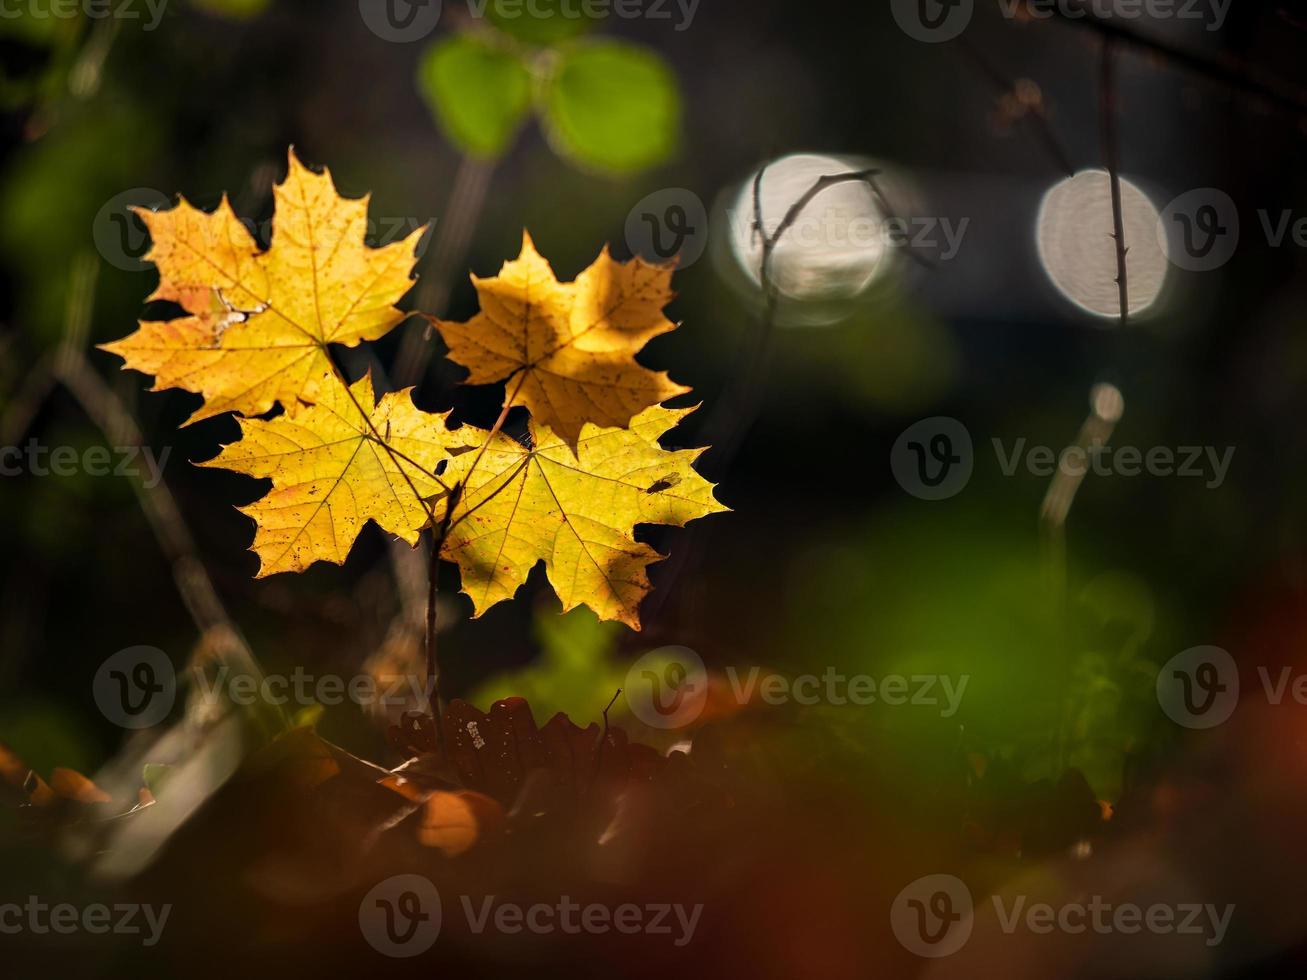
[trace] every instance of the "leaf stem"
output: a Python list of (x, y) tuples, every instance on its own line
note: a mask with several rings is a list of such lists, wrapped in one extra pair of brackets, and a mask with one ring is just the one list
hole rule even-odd
[[(525, 382), (526, 375), (524, 371), (519, 381), (511, 394), (507, 393), (500, 413), (486, 437), (475, 458), (460, 482), (463, 489), (469, 486), (471, 477), (488, 447), (495, 437), (501, 431), (518, 393)], [(445, 522), (450, 529), (467, 516), (470, 510), (466, 510), (457, 520), (449, 524), (453, 509), (451, 505), (446, 511)]]

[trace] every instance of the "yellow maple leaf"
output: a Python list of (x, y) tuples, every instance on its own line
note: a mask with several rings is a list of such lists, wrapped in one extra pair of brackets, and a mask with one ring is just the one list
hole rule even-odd
[(673, 265), (655, 265), (636, 258), (624, 264), (613, 260), (606, 247), (595, 262), (570, 283), (560, 283), (526, 232), (519, 257), (504, 264), (497, 277), (473, 278), (482, 311), (464, 324), (427, 317), (440, 331), (453, 359), (471, 371), (465, 383), (484, 384), (507, 379), (505, 405), (524, 405), (534, 418), (574, 446), (584, 423), (623, 428), (640, 411), (690, 390), (671, 381), (665, 372), (655, 372), (638, 365), (633, 356), (652, 338), (675, 328), (662, 312), (673, 297), (670, 284)]
[(146, 259), (157, 264), (161, 282), (150, 298), (175, 301), (190, 315), (169, 321), (142, 321), (137, 332), (103, 348), (123, 357), (127, 366), (156, 376), (155, 390), (176, 386), (202, 394), (206, 401), (187, 423), (229, 411), (258, 416), (280, 402), (291, 415), (320, 397), (331, 367), (327, 344), (353, 345), (383, 336), (405, 317), (394, 305), (409, 288), (419, 228), (402, 241), (379, 248), (366, 247), (368, 197), (350, 200), (338, 196), (329, 173), (313, 174), (290, 152), (287, 178), (274, 188), (275, 208), (271, 246), (262, 252), (225, 197), (215, 212), (205, 213), (182, 199), (175, 208), (160, 212), (137, 210), (152, 236)]
[(573, 450), (562, 438), (532, 418), (529, 447), (499, 432), (481, 451), (462, 454), (452, 461), (444, 479), (464, 484), (450, 518), (441, 556), (460, 565), (463, 590), (472, 598), (475, 616), (513, 595), (535, 565), (544, 560), (548, 578), (566, 611), (584, 603), (602, 619), (617, 620), (639, 630), (638, 605), (650, 589), (646, 567), (664, 556), (632, 537), (636, 523), (681, 524), (726, 509), (713, 497), (713, 486), (691, 467), (703, 449), (664, 451), (657, 439), (695, 409), (670, 409), (654, 406), (631, 419), (629, 429), (585, 425)]
[(447, 493), (449, 482), (435, 475), (440, 462), (483, 443), (485, 433), (470, 427), (449, 430), (444, 416), (422, 412), (412, 404), (411, 389), (385, 395), (376, 402), (369, 374), (347, 389), (332, 377), (324, 377), (321, 401), (292, 417), (240, 420), (242, 439), (225, 446), (217, 457), (199, 465), (223, 468), (273, 481), (270, 493), (241, 511), (255, 520), (257, 527), (252, 549), (262, 560), (258, 578), (283, 571), (301, 571), (319, 559), (342, 564), (361, 529), (370, 520), (414, 546), (432, 514), (428, 501)]

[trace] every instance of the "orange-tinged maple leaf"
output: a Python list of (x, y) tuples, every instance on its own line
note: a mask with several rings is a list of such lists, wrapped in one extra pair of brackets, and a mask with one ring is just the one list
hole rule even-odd
[(671, 381), (665, 372), (650, 371), (635, 362), (635, 354), (652, 338), (675, 328), (662, 312), (673, 296), (670, 283), (674, 266), (650, 264), (638, 258), (624, 264), (613, 260), (607, 249), (572, 283), (559, 283), (547, 261), (538, 253), (529, 235), (524, 233), (521, 253), (492, 278), (473, 277), (482, 311), (464, 324), (427, 317), (440, 331), (454, 360), (470, 370), (466, 383), (483, 384), (507, 379), (505, 405), (524, 405), (535, 419), (574, 446), (585, 423), (624, 428), (640, 411), (690, 390)]
[(657, 440), (694, 409), (673, 410), (654, 405), (630, 420), (628, 429), (584, 425), (574, 449), (542, 423), (532, 418), (530, 448), (499, 432), (479, 452), (468, 452), (452, 460), (444, 479), (463, 483), (462, 493), (452, 513), (441, 556), (459, 564), (463, 589), (472, 599), (476, 616), (499, 601), (511, 598), (535, 564), (544, 560), (548, 578), (566, 611), (585, 603), (602, 619), (617, 620), (639, 630), (638, 605), (650, 589), (646, 567), (664, 556), (632, 537), (636, 523), (677, 524), (727, 509), (713, 497), (713, 486), (691, 466), (702, 450), (667, 451)]
[(283, 571), (300, 571), (319, 559), (342, 564), (361, 529), (370, 520), (413, 545), (431, 517), (428, 500), (444, 495), (451, 484), (434, 474), (441, 461), (482, 443), (485, 433), (470, 427), (449, 430), (444, 416), (421, 412), (412, 404), (411, 389), (387, 394), (375, 402), (370, 375), (348, 388), (324, 381), (321, 401), (291, 417), (240, 420), (242, 439), (225, 446), (217, 457), (199, 465), (219, 467), (272, 480), (272, 492), (241, 510), (257, 522), (253, 549), (261, 558), (260, 577)]
[(275, 208), (271, 246), (263, 252), (224, 198), (214, 213), (203, 212), (182, 199), (171, 211), (137, 211), (151, 234), (151, 248), (145, 257), (157, 265), (161, 280), (151, 299), (172, 300), (190, 315), (169, 321), (143, 321), (138, 332), (103, 348), (123, 357), (127, 366), (156, 376), (155, 390), (176, 386), (202, 394), (206, 401), (187, 422), (231, 411), (247, 415), (263, 414), (279, 401), (291, 415), (322, 397), (323, 385), (334, 385), (327, 344), (353, 345), (381, 337), (405, 317), (394, 305), (412, 285), (411, 273), (420, 227), (405, 240), (374, 249), (365, 245), (368, 198), (348, 199), (338, 196), (328, 172), (314, 174), (290, 152), (287, 178), (274, 188)]

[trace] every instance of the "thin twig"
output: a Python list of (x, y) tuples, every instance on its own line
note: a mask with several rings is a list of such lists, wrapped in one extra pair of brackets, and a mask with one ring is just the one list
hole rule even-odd
[[(137, 478), (132, 484), (144, 514), (164, 554), (172, 566), (173, 577), (184, 604), (203, 637), (210, 638), (223, 653), (238, 662), (240, 669), (254, 677), (262, 676), (253, 653), (226, 610), (198, 554), (198, 550), (167, 482), (161, 479), (151, 488)], [(145, 444), (143, 434), (126, 406), (90, 365), (82, 348), (90, 320), (95, 281), (99, 268), (99, 260), (83, 255), (75, 262), (65, 339), (55, 360), (55, 374), (111, 444), (141, 446)]]
[(1125, 328), (1129, 319), (1129, 306), (1126, 256), (1129, 246), (1125, 243), (1116, 116), (1116, 92), (1111, 38), (1105, 37), (1102, 44), (1101, 65), (1100, 111), (1103, 151), (1110, 184), (1113, 222), (1113, 233), (1117, 270), (1116, 280), (1119, 295), (1120, 325)]
[[(428, 253), (427, 266), (421, 273), (415, 299), (415, 310), (439, 315), (445, 312), (456, 268), (461, 268), (494, 171), (494, 163), (464, 157), (458, 167), (443, 217), (438, 221)], [(399, 591), (400, 609), (390, 631), (416, 632), (423, 629), (422, 562), (415, 550), (396, 539), (389, 550), (391, 568)], [(392, 372), (394, 386), (402, 389), (420, 382), (432, 355), (431, 326), (412, 323), (406, 328)], [(436, 589), (435, 576), (441, 542), (436, 540), (433, 522), (432, 554), (426, 565), (426, 629), (423, 646), (427, 658), (429, 691), (439, 691), (439, 673), (433, 683), (429, 673), (436, 660)], [(380, 374), (378, 380), (388, 388), (392, 383)], [(439, 737), (444, 737), (438, 714), (436, 718)], [(438, 712), (439, 696), (434, 694)]]
[[(754, 176), (752, 184), (753, 210), (752, 232), (762, 241), (762, 255), (759, 270), (759, 283), (764, 299), (756, 330), (756, 339), (749, 362), (744, 370), (734, 375), (732, 388), (718, 402), (704, 426), (705, 439), (711, 448), (710, 460), (714, 472), (723, 473), (737, 453), (755, 418), (762, 385), (772, 359), (775, 340), (776, 312), (779, 291), (771, 277), (771, 262), (776, 246), (812, 200), (828, 188), (848, 182), (860, 181), (871, 185), (873, 192), (881, 196), (873, 181), (879, 170), (872, 169), (822, 176), (791, 205), (773, 233), (767, 234), (762, 205), (761, 183), (766, 169), (765, 164)], [(655, 621), (665, 606), (672, 585), (695, 560), (697, 524), (688, 529), (661, 577), (660, 586), (651, 602), (652, 606), (645, 618), (647, 622)]]
[(14, 446), (31, 426), (57, 382), (51, 358), (43, 357), (28, 372), (20, 388), (9, 401), (0, 420), (0, 446)]
[[(445, 213), (438, 223), (430, 250), (428, 268), (421, 276), (415, 301), (415, 310), (439, 316), (444, 313), (451, 290), (455, 269), (461, 267), (484, 202), (494, 167), (493, 163), (464, 156), (457, 171)], [(421, 379), (432, 356), (431, 325), (414, 323), (407, 328), (392, 372), (394, 383), (401, 389), (415, 384)]]
[[(1040, 508), (1040, 529), (1044, 542), (1056, 644), (1060, 647), (1059, 663), (1062, 674), (1059, 684), (1057, 734), (1053, 747), (1055, 775), (1065, 767), (1071, 674), (1070, 645), (1068, 636), (1067, 595), (1066, 523), (1077, 494), (1091, 467), (1091, 455), (1108, 444), (1121, 417), (1124, 405), (1119, 392), (1109, 386), (1100, 386), (1091, 391), (1091, 410), (1072, 445), (1063, 452)], [(1078, 471), (1067, 463), (1073, 450), (1084, 462)]]
[(600, 776), (605, 747), (609, 739), (609, 712), (622, 692), (622, 688), (619, 686), (602, 713), (603, 725), (595, 752), (595, 761), (589, 786), (587, 788), (587, 795), (593, 788)]
[[(1070, 158), (1054, 134), (1046, 113), (1042, 104), (1029, 108), (1022, 118), (1034, 133), (1038, 141), (1060, 172), (1068, 176), (1074, 173)], [(1019, 83), (1005, 75), (990, 63), (966, 38), (965, 34), (956, 39), (958, 46), (978, 70), (1002, 93), (1015, 95)]]
[(811, 202), (826, 189), (848, 182), (869, 183), (879, 172), (876, 168), (819, 177), (789, 208), (774, 231), (768, 235), (762, 209), (761, 182), (766, 169), (764, 165), (753, 179), (754, 233), (761, 237), (762, 252), (759, 270), (759, 285), (763, 295), (763, 306), (752, 356), (743, 371), (736, 375), (733, 390), (722, 399), (705, 426), (706, 437), (713, 448), (711, 459), (718, 472), (724, 470), (737, 451), (754, 419), (757, 396), (771, 358), (774, 342), (779, 289), (772, 277), (772, 263), (775, 251), (781, 240)]
[(438, 523), (432, 516), (431, 545), (427, 571), (428, 585), (425, 646), (428, 689), (434, 695), (433, 718), (437, 726), (437, 734), (443, 748), (443, 727), (440, 723), (440, 673), (438, 661), (437, 631), (438, 571), (443, 544), (453, 524), (453, 515), (461, 499), (462, 494), (489, 444), (501, 430), (511, 408), (513, 399), (521, 385), (520, 380), (518, 387), (511, 395), (506, 392), (505, 402), (499, 416), (488, 434), (472, 464), (460, 480), (454, 484), (447, 495), (443, 515)]
[[(870, 175), (866, 178), (866, 182), (879, 202), (886, 222), (896, 222), (901, 218), (874, 175)], [(909, 246), (904, 250), (908, 257), (929, 270), (937, 270), (937, 264)]]
[(1257, 71), (1253, 67), (1230, 58), (1212, 59), (1131, 30), (1116, 20), (1097, 16), (1089, 3), (1081, 1), (1074, 14), (1061, 4), (1050, 4), (1056, 17), (1066, 23), (1096, 32), (1106, 38), (1164, 60), (1174, 65), (1248, 95), (1258, 97), (1281, 109), (1301, 117), (1307, 116), (1307, 90)]

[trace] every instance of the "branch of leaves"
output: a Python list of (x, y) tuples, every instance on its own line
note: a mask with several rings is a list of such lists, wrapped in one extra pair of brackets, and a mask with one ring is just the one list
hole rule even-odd
[(601, 38), (573, 38), (589, 26), (585, 18), (567, 17), (544, 10), (538, 16), (508, 17), (491, 1), (488, 11), (490, 26), (442, 37), (425, 52), (419, 66), (418, 87), (445, 136), (462, 151), (477, 158), (492, 159), (502, 156), (530, 115), (535, 115), (555, 152), (585, 169), (628, 174), (657, 164), (669, 157), (676, 146), (681, 114), (681, 100), (674, 72), (656, 52), (627, 42)]
[[(152, 237), (149, 258), (159, 268), (160, 284), (151, 298), (175, 302), (185, 314), (169, 320), (142, 322), (137, 333), (107, 346), (132, 368), (156, 375), (156, 389), (179, 387), (205, 397), (190, 422), (229, 411), (239, 413), (242, 437), (206, 463), (271, 481), (271, 491), (242, 510), (257, 523), (253, 549), (261, 560), (259, 576), (304, 569), (318, 560), (342, 563), (368, 520), (415, 546), (425, 527), (441, 528), (441, 556), (457, 563), (476, 615), (514, 594), (541, 560), (565, 610), (585, 603), (601, 617), (639, 628), (638, 605), (649, 589), (646, 567), (663, 556), (633, 537), (636, 523), (678, 524), (724, 509), (692, 465), (702, 450), (665, 451), (658, 440), (692, 410), (659, 405), (689, 390), (634, 361), (645, 342), (675, 327), (661, 311), (671, 298), (671, 266), (615, 262), (606, 250), (574, 282), (560, 282), (526, 235), (520, 255), (491, 279), (473, 277), (482, 311), (464, 324), (431, 319), (472, 384), (505, 383), (504, 411), (492, 430), (449, 425), (448, 414), (425, 413), (413, 404), (411, 389), (377, 396), (370, 375), (348, 384), (331, 357), (331, 344), (351, 346), (383, 336), (406, 317), (395, 304), (410, 287), (418, 229), (405, 241), (371, 249), (364, 241), (368, 201), (340, 198), (328, 174), (310, 171), (291, 153), (287, 178), (276, 189), (272, 245), (262, 251), (224, 199), (213, 214), (182, 201), (170, 211), (140, 213)], [(531, 413), (526, 442), (505, 435), (501, 424), (514, 405)], [(280, 405), (283, 414), (260, 418)]]

